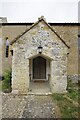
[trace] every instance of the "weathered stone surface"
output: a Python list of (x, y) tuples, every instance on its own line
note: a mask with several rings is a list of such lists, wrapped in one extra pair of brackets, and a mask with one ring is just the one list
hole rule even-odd
[(80, 76), (76, 74), (72, 75), (68, 75), (68, 79), (72, 81), (74, 83), (78, 83), (79, 80), (80, 82)]

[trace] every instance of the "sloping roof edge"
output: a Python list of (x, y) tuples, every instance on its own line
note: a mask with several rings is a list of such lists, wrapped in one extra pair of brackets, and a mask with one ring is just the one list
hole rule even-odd
[(46, 25), (56, 34), (65, 45), (69, 48), (70, 48), (66, 43), (57, 33), (45, 20), (43, 16), (41, 16), (38, 21), (33, 24), (30, 28), (26, 30), (15, 38), (10, 44), (11, 46), (14, 42), (18, 41), (16, 40), (18, 39), (27, 32), (39, 23), (39, 22), (43, 20)]

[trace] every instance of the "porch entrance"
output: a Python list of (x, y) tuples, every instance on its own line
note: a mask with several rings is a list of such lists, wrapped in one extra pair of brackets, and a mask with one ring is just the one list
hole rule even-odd
[(40, 79), (38, 80), (42, 79), (46, 79), (46, 59), (42, 58), (44, 57), (39, 56), (33, 59), (33, 79)]
[(47, 58), (49, 57), (43, 56), (42, 54), (38, 56), (34, 56), (29, 59), (29, 75), (30, 79), (29, 86), (29, 94), (50, 94), (51, 93), (50, 90), (51, 92), (50, 87), (51, 71), (51, 59)]

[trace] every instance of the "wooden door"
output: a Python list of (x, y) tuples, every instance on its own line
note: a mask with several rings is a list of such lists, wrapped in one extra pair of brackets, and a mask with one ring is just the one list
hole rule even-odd
[(42, 58), (44, 57), (38, 56), (40, 57), (35, 57), (37, 58), (33, 59), (33, 79), (46, 79), (46, 59)]

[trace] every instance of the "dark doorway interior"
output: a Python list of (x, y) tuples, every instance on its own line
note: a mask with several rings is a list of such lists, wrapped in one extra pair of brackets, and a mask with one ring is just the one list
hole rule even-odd
[(46, 79), (46, 59), (42, 58), (44, 57), (39, 56), (33, 59), (33, 79)]

